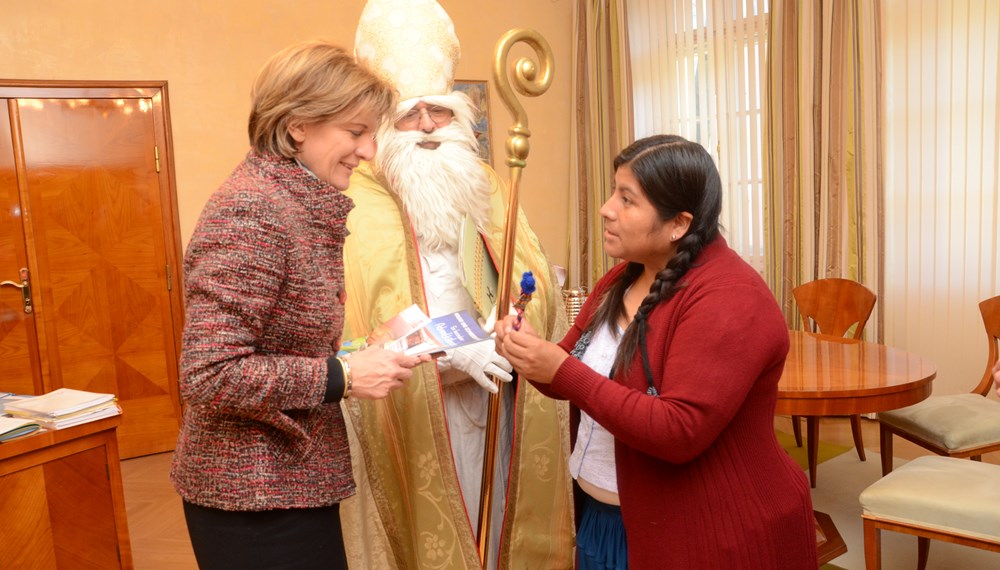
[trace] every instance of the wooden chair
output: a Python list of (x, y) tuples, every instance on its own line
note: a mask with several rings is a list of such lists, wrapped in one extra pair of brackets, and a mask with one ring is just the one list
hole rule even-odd
[[(851, 338), (860, 340), (865, 326), (873, 310), (877, 297), (870, 289), (855, 281), (838, 278), (825, 278), (802, 284), (792, 290), (805, 330), (830, 336), (843, 337), (856, 324)], [(859, 415), (852, 415), (850, 419), (853, 437), (858, 456), (862, 462), (866, 459)], [(792, 416), (793, 432), (796, 444), (801, 448), (802, 442), (800, 416)], [(807, 418), (807, 422), (816, 421), (816, 418)], [(818, 434), (818, 425), (814, 432)]]
[(892, 471), (893, 435), (897, 435), (940, 455), (958, 458), (970, 458), (980, 462), (982, 454), (1000, 450), (1000, 403), (986, 398), (994, 381), (992, 368), (998, 359), (1000, 338), (1000, 295), (983, 301), (979, 305), (988, 339), (988, 354), (986, 370), (978, 385), (970, 393), (931, 397), (917, 404), (896, 410), (878, 413), (883, 476)]
[(881, 531), (888, 530), (918, 536), (918, 570), (926, 569), (931, 539), (1000, 552), (1000, 471), (1000, 465), (972, 462), (954, 458), (931, 456), (922, 456), (909, 462), (872, 484), (861, 493), (859, 498), (862, 508), (866, 569), (879, 570), (881, 561)]

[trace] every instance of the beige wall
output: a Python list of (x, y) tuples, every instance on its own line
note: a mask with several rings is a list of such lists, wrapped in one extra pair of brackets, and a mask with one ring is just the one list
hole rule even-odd
[[(322, 36), (352, 49), (356, 24), (365, 0), (240, 0), (174, 0), (156, 3), (40, 0), (8, 3), (0, 22), (0, 79), (168, 80), (182, 240), (185, 245), (204, 202), (247, 151), (246, 124), (250, 83), (265, 60), (282, 47), (301, 40)], [(464, 55), (456, 74), (459, 79), (491, 79), (492, 53), (497, 39), (510, 28), (536, 28), (551, 44), (556, 60), (553, 86), (541, 97), (523, 100), (532, 133), (532, 148), (521, 186), (521, 202), (553, 263), (566, 265), (568, 248), (569, 159), (572, 2), (568, 0), (510, 0), (506, 1), (438, 0), (453, 18)], [(494, 165), (504, 179), (509, 175), (502, 156), (510, 116), (491, 85), (491, 110)], [(515, 51), (516, 56), (529, 53), (527, 48)]]

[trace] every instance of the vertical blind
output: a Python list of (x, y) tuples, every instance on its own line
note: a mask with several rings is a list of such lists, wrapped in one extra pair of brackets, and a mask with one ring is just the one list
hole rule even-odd
[(676, 134), (701, 144), (711, 153), (719, 168), (724, 188), (722, 222), (729, 245), (759, 271), (764, 272), (764, 207), (761, 153), (762, 143), (762, 99), (767, 41), (767, 0), (635, 0), (629, 2), (628, 27), (633, 93), (635, 138), (657, 134)]
[(1000, 115), (998, 104), (998, 67), (1000, 63), (1000, 2), (993, 0), (956, 0), (948, 2), (884, 0), (883, 26), (886, 97), (886, 265), (885, 278), (886, 342), (907, 348), (931, 359), (939, 366), (934, 393), (956, 393), (970, 390), (983, 375), (988, 347), (977, 302), (998, 294), (998, 256), (1000, 252), (998, 186)]

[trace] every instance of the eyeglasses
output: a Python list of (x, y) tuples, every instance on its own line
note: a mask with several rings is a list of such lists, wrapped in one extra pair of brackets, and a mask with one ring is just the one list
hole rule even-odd
[(437, 106), (430, 106), (423, 108), (414, 108), (400, 117), (395, 123), (398, 128), (405, 129), (415, 129), (420, 123), (423, 115), (426, 114), (434, 125), (438, 127), (444, 126), (448, 124), (454, 116), (453, 111), (445, 107)]

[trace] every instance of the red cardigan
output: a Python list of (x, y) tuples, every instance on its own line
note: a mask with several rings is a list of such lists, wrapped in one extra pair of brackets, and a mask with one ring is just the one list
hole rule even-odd
[[(669, 302), (658, 305), (649, 316), (647, 339), (650, 364), (659, 397), (650, 397), (638, 352), (628, 371), (611, 381), (572, 357), (560, 366), (551, 385), (538, 387), (551, 396), (565, 398), (597, 420), (615, 436), (618, 486), (632, 569), (817, 569), (816, 538), (809, 486), (802, 470), (780, 446), (775, 436), (773, 422), (778, 383), (789, 347), (787, 327), (774, 297), (758, 274), (719, 238), (705, 248), (683, 280), (685, 286)], [(572, 349), (608, 287), (623, 274), (624, 263), (613, 268), (596, 286), (561, 345), (567, 352)]]

